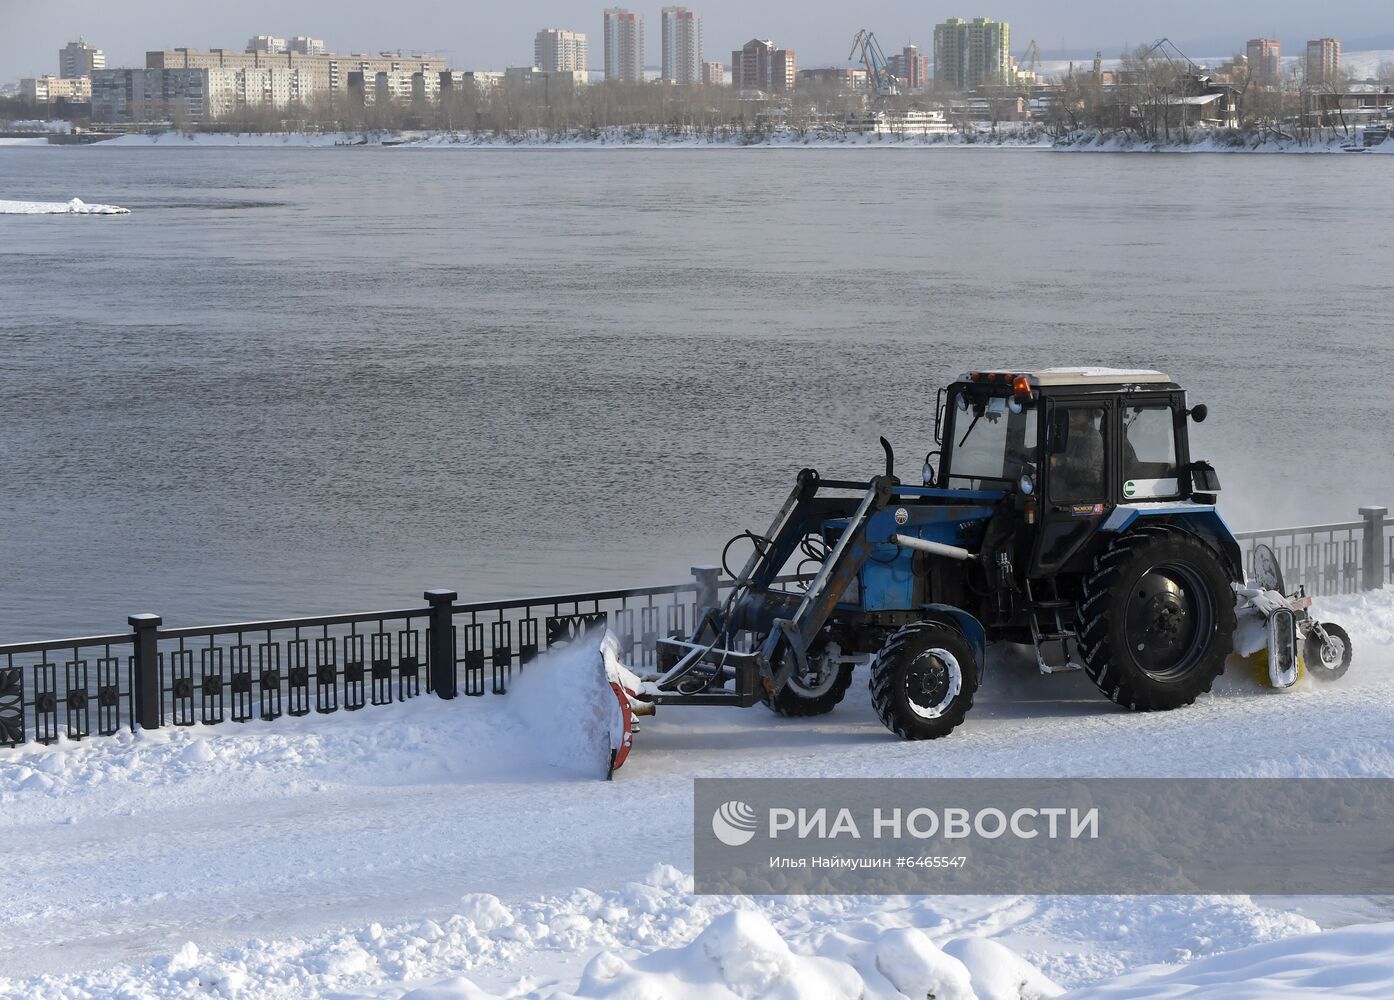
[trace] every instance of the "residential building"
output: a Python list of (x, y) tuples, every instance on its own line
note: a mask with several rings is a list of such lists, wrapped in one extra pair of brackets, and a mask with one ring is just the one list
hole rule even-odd
[(348, 90), (351, 100), (367, 106), (394, 104), (422, 105), (439, 101), (441, 74), (406, 71), (371, 72), (351, 71), (348, 76)]
[(80, 39), (68, 43), (59, 53), (59, 79), (75, 79), (89, 77), (95, 70), (104, 69), (106, 64), (103, 51)]
[(586, 34), (558, 28), (547, 28), (538, 32), (535, 39), (534, 56), (534, 66), (546, 73), (565, 72), (577, 72), (585, 75), (588, 71), (588, 44)]
[(578, 71), (563, 71), (547, 72), (534, 67), (509, 67), (504, 71), (503, 86), (510, 91), (526, 93), (561, 93), (567, 90), (578, 91), (586, 82), (586, 75)]
[(288, 52), (286, 39), (267, 35), (257, 35), (248, 41), (245, 52), (250, 53), (277, 54)]
[(100, 122), (123, 122), (127, 123), (165, 121), (201, 122), (236, 107), (237, 71), (205, 68), (174, 69), (112, 69), (97, 71), (92, 75), (92, 120)]
[(925, 90), (929, 84), (929, 57), (920, 53), (917, 46), (909, 43), (900, 54), (890, 56), (887, 61), (892, 74), (899, 79), (902, 89), (916, 91)]
[(469, 94), (473, 96), (483, 96), (496, 90), (504, 84), (505, 73), (497, 71), (451, 71), (442, 72), (439, 76), (439, 88), (442, 95), (456, 93)]
[(325, 42), (321, 39), (317, 39), (306, 36), (297, 36), (289, 42), (289, 51), (304, 55), (321, 55), (327, 52)]
[(1008, 23), (979, 17), (970, 22), (960, 18), (952, 18), (935, 26), (934, 34), (934, 81), (941, 86), (966, 91), (977, 89), (985, 85), (1004, 84), (1010, 80), (1011, 59)]
[(865, 69), (838, 68), (818, 68), (797, 70), (797, 79), (801, 87), (807, 84), (836, 86), (841, 93), (867, 89), (867, 75)]
[(694, 85), (702, 82), (703, 44), (702, 17), (685, 7), (677, 6), (662, 7), (662, 80), (679, 85)]
[(732, 87), (738, 90), (763, 91), (775, 93), (793, 91), (796, 81), (796, 63), (794, 50), (776, 48), (771, 40), (752, 39), (740, 49), (732, 51)]
[(1329, 87), (1335, 85), (1340, 77), (1341, 42), (1334, 38), (1327, 37), (1308, 41), (1306, 47), (1305, 73), (1307, 85), (1313, 87)]
[(77, 78), (65, 78), (51, 76), (33, 77), (19, 80), (19, 95), (23, 100), (35, 104), (47, 104), (60, 100), (78, 103), (87, 103), (91, 97), (91, 80), (89, 76)]
[(644, 78), (644, 21), (642, 16), (620, 7), (615, 7), (604, 10), (604, 74), (607, 81), (641, 82)]
[(292, 50), (279, 53), (239, 52), (223, 49), (202, 50), (183, 48), (146, 52), (146, 69), (257, 69), (269, 67), (301, 70), (309, 80), (308, 89), (317, 95), (333, 97), (347, 93), (348, 73), (355, 72), (375, 78), (378, 73), (421, 73), (437, 76), (448, 68), (443, 57), (386, 53), (375, 56), (335, 54), (331, 53), (303, 54)]
[(1280, 43), (1276, 39), (1254, 38), (1247, 42), (1246, 53), (1250, 82), (1253, 86), (1263, 89), (1277, 89), (1281, 84)]
[(701, 66), (701, 83), (705, 86), (724, 86), (726, 82), (726, 74), (724, 66), (719, 62), (703, 62)]

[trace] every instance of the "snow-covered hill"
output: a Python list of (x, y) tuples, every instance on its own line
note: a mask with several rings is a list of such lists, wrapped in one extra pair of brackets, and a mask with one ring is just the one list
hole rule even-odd
[(1059, 987), (1101, 997), (1225, 995), (1224, 984), (1255, 977), (1295, 992), (1336, 984), (1345, 996), (1394, 994), (1394, 925), (1378, 900), (1303, 900), (1236, 897), (837, 897), (750, 899), (691, 894), (691, 779), (700, 776), (1167, 776), (1394, 775), (1394, 591), (1322, 601), (1321, 615), (1350, 627), (1357, 659), (1343, 682), (1279, 693), (1260, 688), (1236, 666), (1202, 702), (1177, 713), (1135, 716), (1113, 708), (1080, 676), (1037, 677), (1025, 656), (998, 650), (980, 700), (960, 733), (934, 744), (901, 743), (879, 726), (860, 683), (834, 714), (818, 720), (778, 720), (762, 710), (665, 709), (645, 725), (629, 762), (613, 783), (597, 781), (546, 712), (491, 697), (443, 703), (431, 699), (335, 716), (155, 732), (0, 752), (0, 845), (8, 902), (0, 911), (0, 996), (123, 996), (366, 997), (585, 996), (922, 996), (1047, 997)]

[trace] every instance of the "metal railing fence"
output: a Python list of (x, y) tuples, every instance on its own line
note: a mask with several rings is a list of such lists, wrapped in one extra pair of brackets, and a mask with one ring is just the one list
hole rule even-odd
[[(694, 568), (694, 580), (670, 585), (460, 604), (454, 591), (425, 591), (426, 607), (167, 629), (156, 614), (131, 615), (127, 633), (0, 645), (0, 746), (114, 735), (123, 728), (204, 725), (358, 710), (433, 693), (444, 698), (506, 693), (514, 676), (545, 650), (570, 642), (601, 624), (613, 631), (628, 662), (653, 667), (659, 637), (688, 631), (701, 608), (713, 605), (732, 581), (719, 579), (716, 568)], [(1312, 595), (1349, 594), (1394, 582), (1394, 520), (1383, 507), (1364, 507), (1356, 521), (1237, 533), (1250, 572), (1256, 545), (1269, 544), (1277, 553), (1289, 590), (1302, 585)], [(778, 581), (787, 589), (804, 578), (789, 575)]]

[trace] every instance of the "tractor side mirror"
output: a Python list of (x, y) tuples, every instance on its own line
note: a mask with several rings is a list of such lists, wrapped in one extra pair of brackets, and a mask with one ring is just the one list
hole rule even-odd
[(934, 463), (934, 458), (942, 453), (937, 450), (928, 453), (925, 457), (922, 472), (922, 482), (925, 487), (934, 487), (936, 482), (936, 471)]
[(1199, 404), (1187, 410), (1187, 413), (1196, 424), (1203, 423), (1208, 415), (1208, 407), (1204, 404)]

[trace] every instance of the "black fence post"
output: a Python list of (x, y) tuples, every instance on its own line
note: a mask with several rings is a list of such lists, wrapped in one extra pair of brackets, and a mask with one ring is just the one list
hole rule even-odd
[(144, 729), (151, 730), (160, 728), (162, 721), (162, 696), (158, 648), (158, 629), (162, 622), (161, 616), (149, 613), (130, 615), (128, 621), (135, 631), (133, 645), (132, 696), (134, 720)]
[(453, 618), (453, 604), (458, 596), (457, 592), (444, 589), (432, 589), (424, 592), (424, 596), (431, 608), (428, 627), (429, 677), (429, 689), (440, 698), (451, 699), (456, 696), (456, 672)]
[(1360, 507), (1359, 512), (1365, 521), (1363, 536), (1363, 557), (1362, 590), (1378, 590), (1384, 583), (1386, 578), (1385, 563), (1385, 519), (1389, 512), (1387, 507)]

